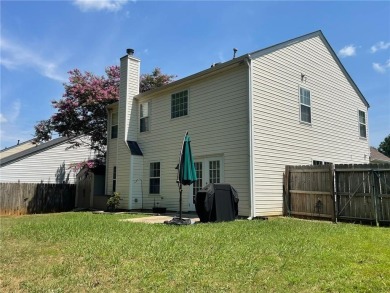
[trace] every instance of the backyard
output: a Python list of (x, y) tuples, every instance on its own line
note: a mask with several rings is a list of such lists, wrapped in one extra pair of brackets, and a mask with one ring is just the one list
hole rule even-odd
[(267, 220), (242, 220), (233, 222), (201, 224), (180, 227), (160, 224), (147, 224), (126, 222), (120, 220), (138, 216), (127, 214), (95, 214), (87, 212), (1, 217), (0, 292), (242, 292), (390, 292), (390, 229), (359, 225), (284, 218), (275, 218)]

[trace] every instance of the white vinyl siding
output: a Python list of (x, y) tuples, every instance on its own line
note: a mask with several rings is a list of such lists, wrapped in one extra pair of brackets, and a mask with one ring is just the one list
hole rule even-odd
[[(317, 158), (322, 158), (323, 161), (337, 163), (368, 163), (369, 149), (367, 141), (359, 139), (356, 130), (357, 126), (356, 113), (357, 108), (366, 109), (365, 105), (349, 82), (320, 37), (314, 37), (262, 55), (254, 56), (253, 65), (253, 96), (254, 178), (255, 208), (256, 216), (265, 216), (278, 215), (282, 214), (283, 174), (286, 165), (295, 165), (310, 164)], [(300, 116), (300, 104), (297, 98), (297, 91), (299, 87), (310, 89), (311, 97), (311, 119), (314, 123), (309, 127), (303, 123), (297, 123), (295, 118)], [(303, 73), (305, 78), (301, 79)]]
[[(146, 93), (141, 96), (139, 103), (152, 100), (153, 105), (150, 109), (150, 115), (154, 118), (150, 120), (151, 135), (139, 135), (138, 142), (143, 152), (145, 162), (161, 162), (161, 184), (162, 188), (160, 192), (159, 205), (173, 211), (178, 210), (179, 198), (179, 190), (176, 182), (177, 176), (176, 167), (184, 135), (188, 129), (191, 140), (191, 147), (194, 158), (222, 157), (224, 161), (223, 168), (224, 182), (232, 184), (239, 194), (239, 215), (249, 215), (249, 154), (248, 139), (249, 135), (248, 128), (248, 69), (246, 65), (238, 65), (234, 68), (220, 73), (216, 76), (209, 76), (182, 88), (170, 89), (165, 92), (158, 92), (150, 95)], [(186, 119), (171, 119), (171, 94), (189, 90), (188, 91), (190, 97), (188, 101), (191, 114), (186, 116)], [(183, 186), (183, 211), (187, 211), (189, 204), (188, 200), (191, 186)], [(149, 192), (149, 164), (145, 164), (144, 173), (144, 190)], [(155, 196), (144, 197), (144, 208), (152, 208)]]
[(109, 160), (115, 160), (111, 163), (117, 167), (117, 181), (116, 190), (120, 195), (121, 199), (119, 208), (127, 209), (130, 204), (130, 190), (132, 182), (130, 180), (130, 176), (131, 154), (127, 142), (129, 140), (136, 141), (138, 130), (138, 103), (133, 97), (139, 93), (139, 75), (140, 61), (132, 57), (126, 56), (121, 58), (121, 69), (120, 76), (129, 78), (121, 78), (119, 90), (120, 92), (120, 96), (118, 104), (118, 139), (116, 152), (111, 147), (108, 154)]
[(81, 146), (77, 148), (68, 148), (72, 145), (65, 142), (27, 157), (4, 166), (0, 170), (1, 174), (0, 178), (0, 182), (42, 183), (60, 183), (64, 182), (72, 184), (76, 182), (76, 174), (72, 168), (70, 168), (70, 164), (77, 163), (94, 158), (94, 154), (88, 146)]

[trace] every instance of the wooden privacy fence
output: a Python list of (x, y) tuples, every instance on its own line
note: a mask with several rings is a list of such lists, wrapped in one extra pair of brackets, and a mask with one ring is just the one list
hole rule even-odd
[(36, 213), (59, 212), (68, 211), (73, 209), (75, 205), (75, 193), (76, 189), (74, 184), (65, 184), (21, 183), (0, 183), (0, 214), (31, 214)]
[(372, 221), (379, 225), (379, 223), (390, 223), (390, 164), (337, 165), (330, 164), (319, 166), (286, 166), (284, 180), (284, 214), (294, 216), (330, 219), (334, 221), (343, 220)]

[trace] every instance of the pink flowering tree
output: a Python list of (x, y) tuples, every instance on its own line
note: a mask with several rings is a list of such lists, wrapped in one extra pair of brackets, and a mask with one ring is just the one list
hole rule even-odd
[[(76, 69), (69, 71), (69, 82), (64, 84), (65, 91), (61, 99), (52, 101), (52, 104), (56, 111), (48, 120), (42, 120), (35, 125), (35, 142), (50, 141), (54, 132), (60, 136), (79, 137), (70, 141), (73, 147), (77, 147), (83, 145), (89, 146), (101, 159), (105, 157), (105, 153), (107, 142), (107, 117), (106, 106), (119, 100), (119, 92), (120, 70), (119, 66), (110, 66), (105, 69), (105, 76), (97, 76), (89, 72), (82, 73), (80, 70)], [(142, 74), (140, 80), (140, 91), (144, 92), (153, 88), (158, 87), (173, 81), (175, 76), (162, 74), (161, 69), (157, 68), (150, 74)]]

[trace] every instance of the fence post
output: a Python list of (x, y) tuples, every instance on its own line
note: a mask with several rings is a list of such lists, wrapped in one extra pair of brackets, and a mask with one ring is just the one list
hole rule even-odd
[(336, 209), (336, 199), (334, 189), (334, 182), (335, 176), (334, 178), (335, 173), (334, 170), (334, 166), (333, 164), (329, 164), (329, 190), (332, 201), (332, 222), (336, 223), (337, 222)]
[(290, 211), (291, 207), (290, 205), (289, 186), (289, 181), (290, 167), (286, 165), (285, 167), (284, 182), (284, 216), (290, 216)]

